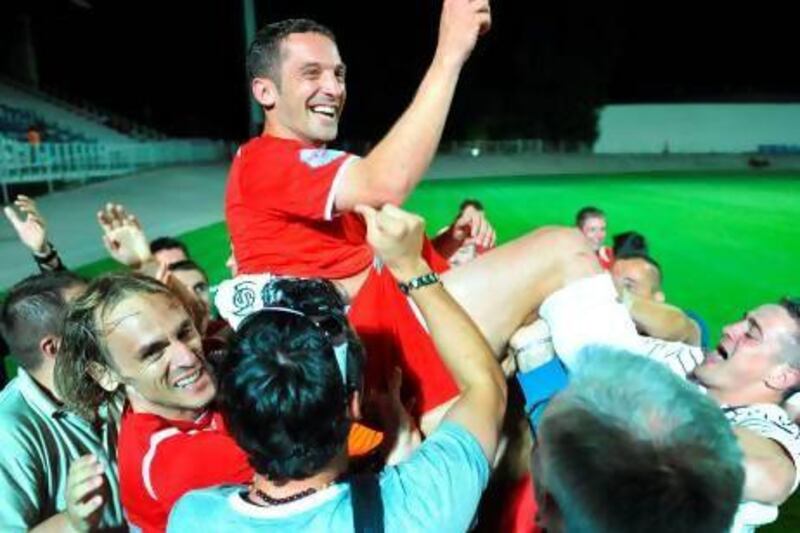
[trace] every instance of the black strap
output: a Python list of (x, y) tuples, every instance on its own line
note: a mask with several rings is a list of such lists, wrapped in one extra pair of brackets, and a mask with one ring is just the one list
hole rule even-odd
[(351, 500), (353, 511), (355, 533), (384, 533), (384, 509), (377, 474), (369, 473), (350, 477)]

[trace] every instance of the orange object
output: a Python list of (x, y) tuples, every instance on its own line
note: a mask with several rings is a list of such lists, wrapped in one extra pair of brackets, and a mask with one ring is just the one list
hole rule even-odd
[(348, 456), (352, 458), (365, 456), (373, 451), (383, 442), (384, 436), (382, 432), (374, 430), (360, 423), (353, 423), (348, 438), (347, 447), (348, 445)]

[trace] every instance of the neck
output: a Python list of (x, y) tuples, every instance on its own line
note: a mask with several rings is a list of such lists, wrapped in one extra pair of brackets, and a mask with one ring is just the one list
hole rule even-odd
[(299, 135), (294, 131), (281, 125), (276, 119), (271, 120), (267, 119), (264, 126), (262, 134), (282, 139), (297, 141), (303, 144), (320, 148), (325, 146), (327, 144), (321, 141), (308, 139)]
[(716, 389), (708, 389), (708, 395), (714, 399), (718, 404), (723, 405), (740, 406), (758, 404), (770, 404), (781, 405), (783, 402), (783, 395), (781, 391), (769, 388), (762, 384), (757, 386), (747, 387), (734, 390)]
[[(323, 490), (332, 484), (346, 472), (348, 461), (346, 453), (341, 453), (319, 472), (307, 478), (296, 480), (292, 479), (280, 482), (274, 481), (261, 474), (255, 473), (250, 492), (252, 496), (258, 490), (275, 499), (286, 499), (311, 489), (315, 491)], [(251, 497), (251, 501), (259, 501), (259, 497)]]
[(154, 414), (163, 418), (170, 420), (193, 422), (197, 420), (206, 410), (206, 408), (194, 409), (190, 409), (170, 408), (154, 404), (144, 399), (137, 393), (128, 387), (127, 390), (127, 398), (133, 412)]
[(53, 365), (45, 361), (35, 370), (26, 370), (30, 376), (55, 402), (61, 405), (62, 401), (56, 390), (53, 375), (54, 370)]

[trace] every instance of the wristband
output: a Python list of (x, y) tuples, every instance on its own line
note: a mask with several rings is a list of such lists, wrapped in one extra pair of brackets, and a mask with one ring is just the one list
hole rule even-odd
[(406, 282), (399, 282), (398, 284), (401, 291), (407, 295), (413, 290), (438, 283), (441, 281), (437, 273), (433, 272), (428, 273), (414, 278)]
[(46, 264), (53, 260), (58, 254), (56, 249), (54, 248), (52, 244), (48, 242), (47, 245), (50, 249), (50, 251), (44, 255), (40, 255), (35, 253), (33, 255), (35, 261), (40, 264)]

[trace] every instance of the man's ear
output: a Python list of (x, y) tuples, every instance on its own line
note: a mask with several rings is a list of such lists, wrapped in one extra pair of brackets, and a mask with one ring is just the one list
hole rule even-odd
[(766, 379), (766, 384), (772, 389), (782, 391), (790, 390), (800, 385), (800, 369), (797, 369), (787, 364), (782, 364), (769, 373)]
[(57, 355), (60, 343), (60, 339), (57, 337), (52, 335), (48, 335), (39, 340), (39, 348), (41, 355), (52, 362)]
[(87, 371), (92, 378), (105, 390), (108, 392), (113, 392), (117, 390), (121, 382), (117, 375), (109, 368), (96, 362), (90, 362)]
[(277, 85), (270, 78), (257, 78), (252, 79), (251, 86), (251, 91), (253, 96), (260, 105), (267, 110), (272, 110), (275, 106), (279, 93)]

